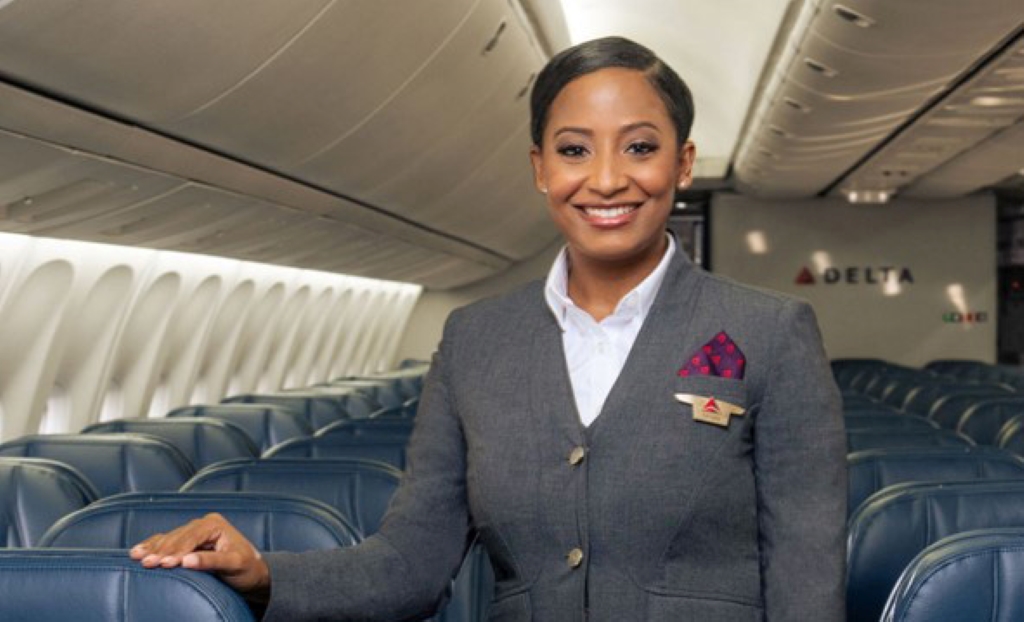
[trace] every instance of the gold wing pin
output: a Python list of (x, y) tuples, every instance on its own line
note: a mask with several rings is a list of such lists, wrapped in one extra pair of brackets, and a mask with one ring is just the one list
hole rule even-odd
[(732, 415), (740, 416), (745, 413), (745, 409), (737, 405), (717, 399), (712, 396), (707, 397), (689, 394), (678, 393), (673, 396), (678, 401), (692, 406), (694, 420), (708, 423), (727, 428)]

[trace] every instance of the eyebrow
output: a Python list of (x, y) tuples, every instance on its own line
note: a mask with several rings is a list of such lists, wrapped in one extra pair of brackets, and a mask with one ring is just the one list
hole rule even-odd
[[(627, 133), (642, 128), (649, 128), (659, 132), (660, 130), (657, 125), (648, 121), (641, 121), (627, 124), (621, 128), (620, 133)], [(555, 131), (554, 136), (556, 137), (563, 133), (577, 133), (589, 136), (593, 136), (593, 131), (587, 128), (567, 126)]]

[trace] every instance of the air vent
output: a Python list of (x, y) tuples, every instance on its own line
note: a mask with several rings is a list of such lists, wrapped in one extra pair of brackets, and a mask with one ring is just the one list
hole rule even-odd
[(863, 28), (868, 28), (875, 25), (876, 21), (854, 10), (842, 5), (835, 5), (833, 8), (834, 13), (840, 18), (857, 26)]
[(507, 28), (507, 24), (505, 20), (502, 20), (498, 26), (493, 36), (488, 41), (482, 50), (482, 54), (486, 55), (493, 51), (498, 45), (503, 34)]
[(782, 101), (788, 106), (794, 109), (803, 113), (807, 113), (810, 112), (810, 107), (794, 99), (789, 97), (785, 97)]
[(810, 58), (804, 58), (803, 63), (810, 69), (828, 78), (833, 78), (838, 75), (838, 71), (820, 62)]

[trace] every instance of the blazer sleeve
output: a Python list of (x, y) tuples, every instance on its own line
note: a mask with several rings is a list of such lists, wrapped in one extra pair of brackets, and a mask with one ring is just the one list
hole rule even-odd
[(846, 443), (840, 399), (824, 350), (814, 314), (809, 304), (788, 299), (780, 311), (772, 339), (770, 368), (754, 430), (756, 479), (766, 621), (814, 620), (820, 622), (840, 622), (845, 619), (845, 532), (847, 496)]
[(264, 620), (298, 622), (306, 620), (386, 620), (394, 622), (431, 615), (447, 596), (447, 590), (467, 548), (468, 518), (465, 484), (466, 452), (462, 431), (449, 395), (447, 342), (444, 338), (426, 379), (412, 437), (407, 452), (407, 466), (400, 485), (383, 520), (380, 530), (357, 546), (343, 549), (295, 554), (277, 553), (264, 555), (271, 572), (271, 596)]

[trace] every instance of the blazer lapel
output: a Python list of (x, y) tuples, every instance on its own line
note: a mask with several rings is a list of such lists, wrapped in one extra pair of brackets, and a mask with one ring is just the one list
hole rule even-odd
[(680, 247), (673, 258), (660, 289), (622, 369), (602, 407), (601, 414), (589, 428), (593, 439), (605, 428), (610, 426), (608, 419), (618, 417), (616, 413), (631, 412), (630, 402), (657, 389), (657, 383), (666, 370), (672, 367), (679, 354), (680, 338), (691, 333), (689, 329), (700, 293), (700, 280), (692, 263)]
[(522, 363), (531, 367), (530, 396), (531, 409), (541, 425), (549, 429), (554, 429), (575, 446), (583, 442), (584, 429), (580, 420), (566, 362), (561, 330), (543, 299), (543, 289), (538, 289), (536, 308), (540, 315), (537, 322), (529, 323), (537, 327), (532, 336), (531, 359)]

